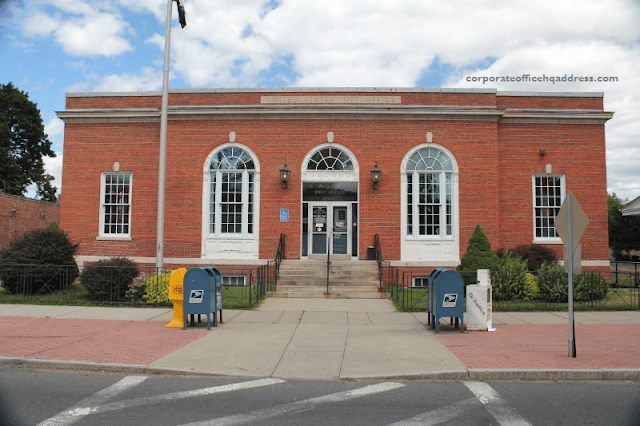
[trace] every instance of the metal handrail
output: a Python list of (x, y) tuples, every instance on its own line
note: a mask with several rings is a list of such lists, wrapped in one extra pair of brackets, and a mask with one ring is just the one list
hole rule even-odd
[(280, 233), (279, 241), (274, 261), (275, 265), (275, 275), (274, 288), (277, 288), (277, 283), (279, 274), (279, 270), (281, 262), (285, 257), (285, 246), (286, 236), (284, 233)]
[(375, 234), (374, 237), (375, 256), (377, 261), (379, 274), (379, 287), (382, 288), (383, 286), (383, 274), (382, 270), (383, 266), (383, 259), (381, 251), (380, 241), (379, 234)]
[(328, 232), (327, 233), (327, 277), (326, 292), (329, 293), (330, 282), (329, 274), (330, 276), (330, 263), (331, 265), (330, 256), (330, 243), (331, 239)]

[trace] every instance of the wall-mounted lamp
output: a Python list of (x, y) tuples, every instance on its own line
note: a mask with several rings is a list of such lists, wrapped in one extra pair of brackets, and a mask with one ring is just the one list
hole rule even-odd
[(379, 167), (377, 165), (377, 160), (374, 167), (371, 171), (371, 175), (374, 186), (374, 190), (377, 190), (378, 183), (380, 182), (381, 176), (381, 170), (377, 168)]
[(286, 160), (285, 163), (284, 168), (280, 169), (280, 176), (283, 186), (284, 189), (286, 189), (288, 180), (289, 180), (290, 175), (291, 171), (287, 166)]
[(546, 151), (544, 149), (540, 149), (540, 156), (544, 156), (546, 155)]

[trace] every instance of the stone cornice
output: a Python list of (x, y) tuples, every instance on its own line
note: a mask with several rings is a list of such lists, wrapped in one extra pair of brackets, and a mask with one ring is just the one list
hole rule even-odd
[[(545, 110), (499, 109), (494, 107), (458, 106), (362, 105), (240, 105), (238, 106), (184, 106), (170, 107), (168, 112), (170, 120), (278, 120), (287, 119), (310, 120), (336, 120), (341, 119), (364, 120), (453, 120), (476, 121), (497, 121), (501, 123), (524, 123), (603, 124), (613, 117), (613, 113), (600, 110)], [(58, 117), (68, 123), (146, 122), (159, 122), (161, 112), (157, 109), (147, 109), (102, 109), (65, 110), (57, 112)]]

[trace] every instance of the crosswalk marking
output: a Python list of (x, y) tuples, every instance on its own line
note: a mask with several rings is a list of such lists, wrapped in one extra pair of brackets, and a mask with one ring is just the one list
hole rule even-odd
[(183, 426), (223, 426), (245, 424), (250, 422), (263, 420), (284, 414), (291, 414), (312, 409), (321, 404), (333, 402), (339, 402), (374, 394), (384, 392), (403, 387), (403, 384), (391, 382), (386, 382), (352, 390), (340, 392), (332, 394), (290, 403), (242, 414), (233, 415), (205, 421), (191, 423)]
[(144, 405), (155, 404), (161, 402), (220, 393), (284, 383), (283, 380), (270, 378), (206, 388), (132, 399), (105, 404), (101, 404), (112, 397), (144, 381), (148, 377), (140, 376), (130, 376), (84, 400), (70, 409), (42, 422), (37, 426), (69, 425), (90, 414), (119, 410)]
[(504, 402), (500, 395), (490, 386), (483, 382), (464, 382), (465, 385), (487, 409), (498, 422), (501, 426), (530, 426), (530, 423), (528, 422), (509, 407)]
[[(267, 378), (212, 387), (131, 399), (108, 403), (109, 400), (146, 380), (147, 376), (127, 376), (114, 384), (86, 398), (74, 406), (42, 422), (37, 426), (63, 426), (70, 425), (91, 414), (127, 409), (143, 405), (158, 404), (164, 402), (274, 385), (284, 383), (283, 379)], [(482, 382), (462, 382), (476, 397), (461, 401), (394, 423), (390, 426), (439, 425), (460, 417), (465, 411), (483, 405), (501, 426), (530, 426), (529, 422), (516, 413), (489, 384)], [(297, 413), (313, 409), (323, 404), (342, 402), (405, 387), (402, 383), (386, 382), (345, 391), (243, 413), (187, 424), (182, 426), (219, 426), (238, 425), (263, 420), (281, 415)]]
[(434, 410), (427, 412), (411, 418), (394, 423), (387, 426), (434, 426), (448, 422), (461, 415), (466, 410), (473, 407), (478, 407), (480, 404), (476, 398), (471, 398)]
[(143, 382), (148, 377), (142, 376), (127, 376), (114, 384), (106, 388), (83, 400), (71, 408), (62, 412), (57, 415), (46, 420), (38, 424), (38, 426), (52, 426), (69, 425), (76, 422), (87, 415), (91, 413), (92, 407), (106, 401), (123, 392)]

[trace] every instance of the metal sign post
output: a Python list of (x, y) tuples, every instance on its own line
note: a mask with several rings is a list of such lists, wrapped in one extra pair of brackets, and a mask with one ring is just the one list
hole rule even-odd
[(573, 273), (581, 273), (581, 252), (579, 242), (588, 224), (588, 219), (577, 200), (570, 190), (567, 195), (556, 218), (555, 227), (557, 232), (564, 244), (564, 255), (565, 269), (568, 273), (568, 298), (569, 320), (569, 352), (568, 357), (576, 358), (575, 327), (573, 304)]

